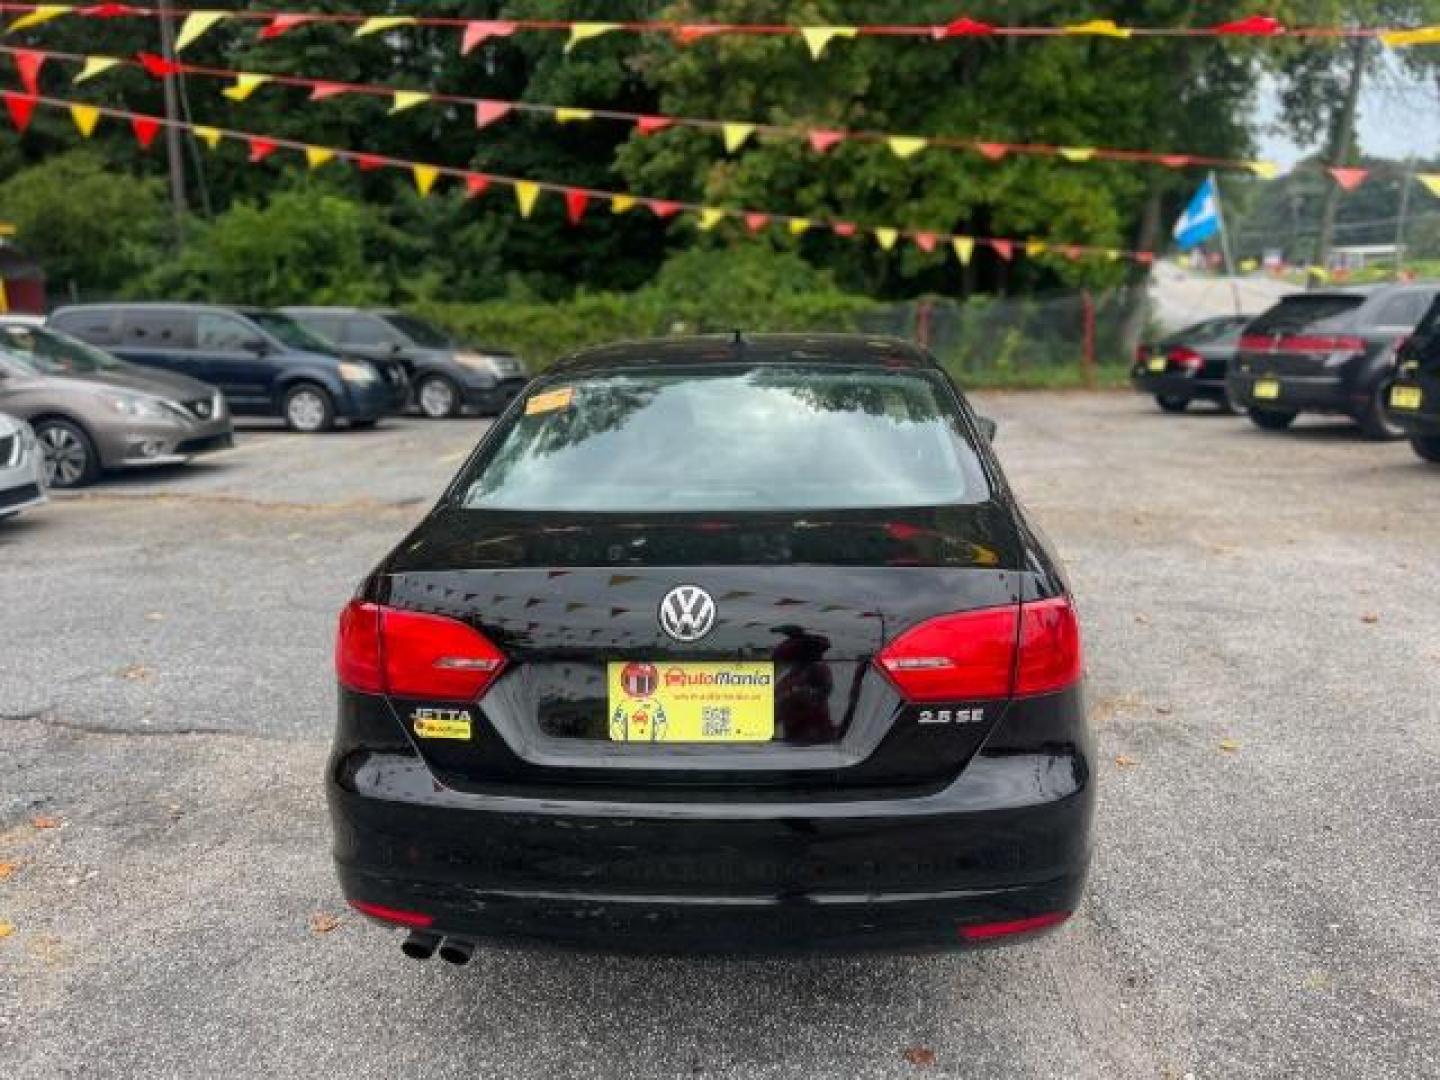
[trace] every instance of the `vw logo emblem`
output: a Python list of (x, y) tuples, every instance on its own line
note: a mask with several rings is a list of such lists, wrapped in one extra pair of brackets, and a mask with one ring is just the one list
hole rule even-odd
[(707, 635), (713, 628), (716, 616), (716, 605), (709, 593), (697, 586), (685, 585), (673, 589), (662, 599), (659, 610), (659, 621), (662, 629), (675, 640), (686, 643), (698, 641)]

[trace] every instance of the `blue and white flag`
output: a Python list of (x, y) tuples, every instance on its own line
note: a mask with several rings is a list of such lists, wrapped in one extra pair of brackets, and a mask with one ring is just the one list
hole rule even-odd
[(1174, 227), (1173, 236), (1182, 250), (1189, 251), (1217, 234), (1221, 227), (1221, 215), (1218, 190), (1213, 177), (1206, 180)]

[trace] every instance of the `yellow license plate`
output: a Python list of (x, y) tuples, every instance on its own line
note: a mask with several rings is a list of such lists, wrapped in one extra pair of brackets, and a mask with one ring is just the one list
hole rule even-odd
[(1392, 389), (1391, 396), (1391, 406), (1396, 409), (1411, 410), (1419, 410), (1423, 403), (1423, 395), (1421, 389), (1417, 387), (1407, 387), (1397, 386)]
[(613, 662), (608, 664), (609, 737), (612, 742), (669, 744), (764, 743), (774, 738), (775, 669), (773, 663), (669, 663)]
[(1163, 357), (1152, 357), (1148, 363), (1148, 368), (1151, 372), (1160, 373), (1164, 372), (1167, 367), (1167, 359)]
[(1279, 382), (1274, 380), (1260, 380), (1255, 383), (1253, 391), (1254, 397), (1259, 400), (1274, 400), (1280, 397), (1281, 386)]

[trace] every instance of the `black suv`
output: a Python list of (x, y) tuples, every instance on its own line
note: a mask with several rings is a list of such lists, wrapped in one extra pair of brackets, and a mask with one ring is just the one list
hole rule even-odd
[(1354, 417), (1367, 437), (1374, 439), (1400, 438), (1404, 432), (1389, 419), (1385, 409), (1385, 394), (1394, 372), (1397, 347), (1411, 334), (1440, 291), (1440, 285), (1434, 282), (1313, 292), (1287, 297), (1248, 327), (1227, 377), (1227, 389), (1233, 405), (1247, 410), (1255, 425), (1275, 431), (1289, 427), (1301, 411), (1337, 414)]
[(1429, 462), (1440, 463), (1440, 298), (1436, 298), (1413, 336), (1401, 346), (1396, 377), (1387, 397), (1387, 413), (1392, 423), (1406, 432), (1417, 454)]
[(398, 361), (404, 365), (414, 388), (415, 402), (423, 416), (437, 420), (458, 415), (467, 407), (488, 415), (499, 414), (530, 381), (522, 360), (504, 349), (461, 347), (440, 329), (419, 318), (393, 310), (367, 310), (333, 307), (289, 307), (282, 310), (317, 334), (337, 343), (345, 352), (379, 362)]

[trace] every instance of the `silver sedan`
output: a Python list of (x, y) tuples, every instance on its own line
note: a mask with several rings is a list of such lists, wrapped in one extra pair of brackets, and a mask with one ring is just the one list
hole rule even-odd
[(24, 510), (38, 505), (46, 500), (46, 488), (42, 455), (33, 431), (25, 421), (0, 413), (0, 519), (8, 518)]

